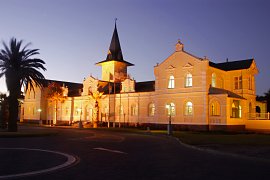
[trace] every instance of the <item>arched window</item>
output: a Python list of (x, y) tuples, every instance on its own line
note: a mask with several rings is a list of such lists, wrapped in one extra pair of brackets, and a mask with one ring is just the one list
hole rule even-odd
[(193, 74), (189, 73), (186, 75), (185, 82), (185, 87), (192, 87), (192, 75)]
[(168, 103), (170, 104), (166, 104), (167, 115), (170, 116), (175, 116), (175, 111), (176, 113), (175, 108), (175, 104), (173, 103)]
[(148, 113), (149, 116), (154, 116), (155, 112), (155, 107), (154, 103), (151, 103), (149, 104)]
[(220, 114), (220, 106), (219, 102), (215, 101), (211, 103), (210, 111), (210, 115), (213, 116), (219, 116)]
[(175, 88), (175, 85), (174, 76), (172, 75), (169, 77), (168, 88), (171, 89)]
[(135, 116), (138, 115), (137, 106), (136, 105), (132, 105), (131, 108), (131, 116)]
[(186, 101), (185, 108), (185, 115), (193, 115), (193, 106), (192, 102), (188, 101), (187, 103)]
[(231, 106), (231, 118), (241, 118), (242, 116), (242, 108), (240, 104), (240, 101), (238, 100), (233, 100), (233, 102)]
[(261, 108), (258, 106), (256, 106), (256, 113), (261, 113)]
[(212, 73), (212, 84), (211, 82), (212, 87), (216, 87), (216, 74), (214, 73)]

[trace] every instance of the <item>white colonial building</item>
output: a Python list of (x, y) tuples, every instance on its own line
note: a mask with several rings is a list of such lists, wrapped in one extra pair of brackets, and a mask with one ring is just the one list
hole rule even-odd
[[(127, 70), (128, 66), (133, 66), (133, 64), (124, 60), (120, 44), (116, 26), (115, 27), (111, 42), (106, 60), (97, 63), (102, 69), (102, 79), (100, 80), (90, 76), (84, 79), (82, 84), (51, 80), (44, 80), (43, 88), (37, 88), (33, 91), (26, 91), (25, 98), (22, 108), (21, 121), (26, 122), (34, 122), (46, 124), (71, 124), (79, 121), (91, 123), (95, 112), (98, 112), (99, 121), (112, 126), (119, 126), (123, 125), (136, 126), (148, 126), (152, 128), (165, 128), (170, 118), (175, 129), (196, 129), (200, 130), (215, 129), (238, 129), (242, 130), (248, 127), (252, 129), (251, 119), (256, 112), (256, 87), (255, 76), (258, 72), (254, 58), (250, 59), (234, 61), (227, 61), (223, 63), (215, 63), (206, 58), (200, 58), (193, 55), (184, 50), (184, 45), (179, 41), (176, 43), (174, 52), (166, 59), (154, 67), (155, 81), (137, 82), (129, 77)], [(57, 102), (57, 106), (48, 99), (48, 85), (52, 82), (59, 83), (63, 89), (64, 100)], [(265, 104), (260, 103), (261, 109), (266, 112)], [(93, 94), (99, 94), (100, 98), (93, 99)]]

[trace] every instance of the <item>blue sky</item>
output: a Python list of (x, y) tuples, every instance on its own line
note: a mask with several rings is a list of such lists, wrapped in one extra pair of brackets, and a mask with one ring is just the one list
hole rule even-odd
[[(44, 74), (46, 78), (51, 79), (76, 82), (82, 83), (83, 79), (91, 74), (95, 77), (101, 78), (101, 68), (94, 64), (105, 59), (109, 46), (114, 26), (114, 18), (118, 18), (117, 25), (124, 59), (136, 65), (127, 70), (137, 81), (154, 80), (153, 65), (161, 62), (173, 52), (175, 44), (179, 38), (185, 46), (185, 50), (199, 57), (207, 56), (212, 62), (224, 62), (227, 57), (230, 61), (255, 58), (260, 73), (256, 76), (257, 84), (257, 94), (261, 95), (270, 88), (270, 61), (268, 57), (270, 37), (270, 10), (270, 3), (266, 0), (152, 0), (33, 0), (0, 0), (0, 15), (1, 19), (0, 34), (0, 40), (7, 42), (13, 37), (24, 39), (25, 43), (32, 42), (31, 48), (40, 48), (40, 56), (46, 63), (47, 70)], [(4, 92), (4, 79), (0, 79), (0, 91)]]

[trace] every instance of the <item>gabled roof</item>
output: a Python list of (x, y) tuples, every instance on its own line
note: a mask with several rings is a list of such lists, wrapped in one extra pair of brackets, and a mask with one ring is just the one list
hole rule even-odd
[(68, 97), (80, 96), (81, 95), (80, 93), (82, 92), (83, 84), (79, 83), (68, 82), (64, 81), (60, 81), (54, 80), (45, 79), (41, 81), (43, 82), (42, 83), (43, 87), (48, 87), (49, 84), (53, 82), (54, 82), (62, 86), (68, 87)]
[(144, 82), (137, 82), (135, 85), (135, 92), (148, 92), (155, 91), (155, 81), (146, 81)]
[(209, 64), (212, 68), (213, 67), (226, 71), (236, 70), (247, 69), (250, 67), (253, 61), (253, 59), (248, 59), (244, 60), (232, 61), (220, 63), (214, 63), (210, 61)]
[(229, 97), (241, 99), (246, 99), (241, 96), (228, 90), (223, 89), (214, 87), (210, 87), (209, 90), (209, 94), (227, 94), (228, 96)]
[(115, 61), (122, 62), (126, 64), (128, 65), (126, 66), (133, 66), (134, 64), (128, 62), (123, 59), (123, 56), (121, 48), (118, 34), (116, 25), (116, 21), (115, 23), (115, 26), (111, 42), (107, 56), (106, 60), (96, 63), (97, 65), (105, 62)]

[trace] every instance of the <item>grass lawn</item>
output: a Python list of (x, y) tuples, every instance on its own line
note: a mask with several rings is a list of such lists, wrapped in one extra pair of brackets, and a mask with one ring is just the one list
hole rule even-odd
[[(236, 133), (216, 132), (199, 132), (179, 131), (174, 131), (172, 136), (179, 138), (182, 142), (193, 145), (209, 145), (213, 144), (226, 145), (240, 145), (259, 146), (269, 146), (270, 144), (270, 134), (266, 134), (246, 133)], [(166, 131), (150, 131), (153, 133), (157, 133), (166, 134)]]
[(7, 132), (7, 130), (0, 130), (0, 138), (9, 138), (26, 137), (33, 137), (50, 136), (57, 135), (58, 133), (59, 132), (50, 130), (42, 129), (37, 129), (31, 128), (33, 129), (19, 129), (18, 132)]
[[(183, 131), (173, 131), (173, 136), (178, 138), (183, 142), (187, 144), (196, 145), (216, 145), (214, 144), (222, 145), (253, 146), (269, 146), (270, 144), (270, 134), (245, 133), (220, 132), (203, 132)], [(148, 131), (135, 128), (98, 128), (92, 130), (102, 130), (116, 132), (121, 132), (140, 133), (144, 133), (148, 132)], [(164, 130), (151, 130), (150, 132), (153, 134), (159, 134), (166, 135), (168, 131)]]

